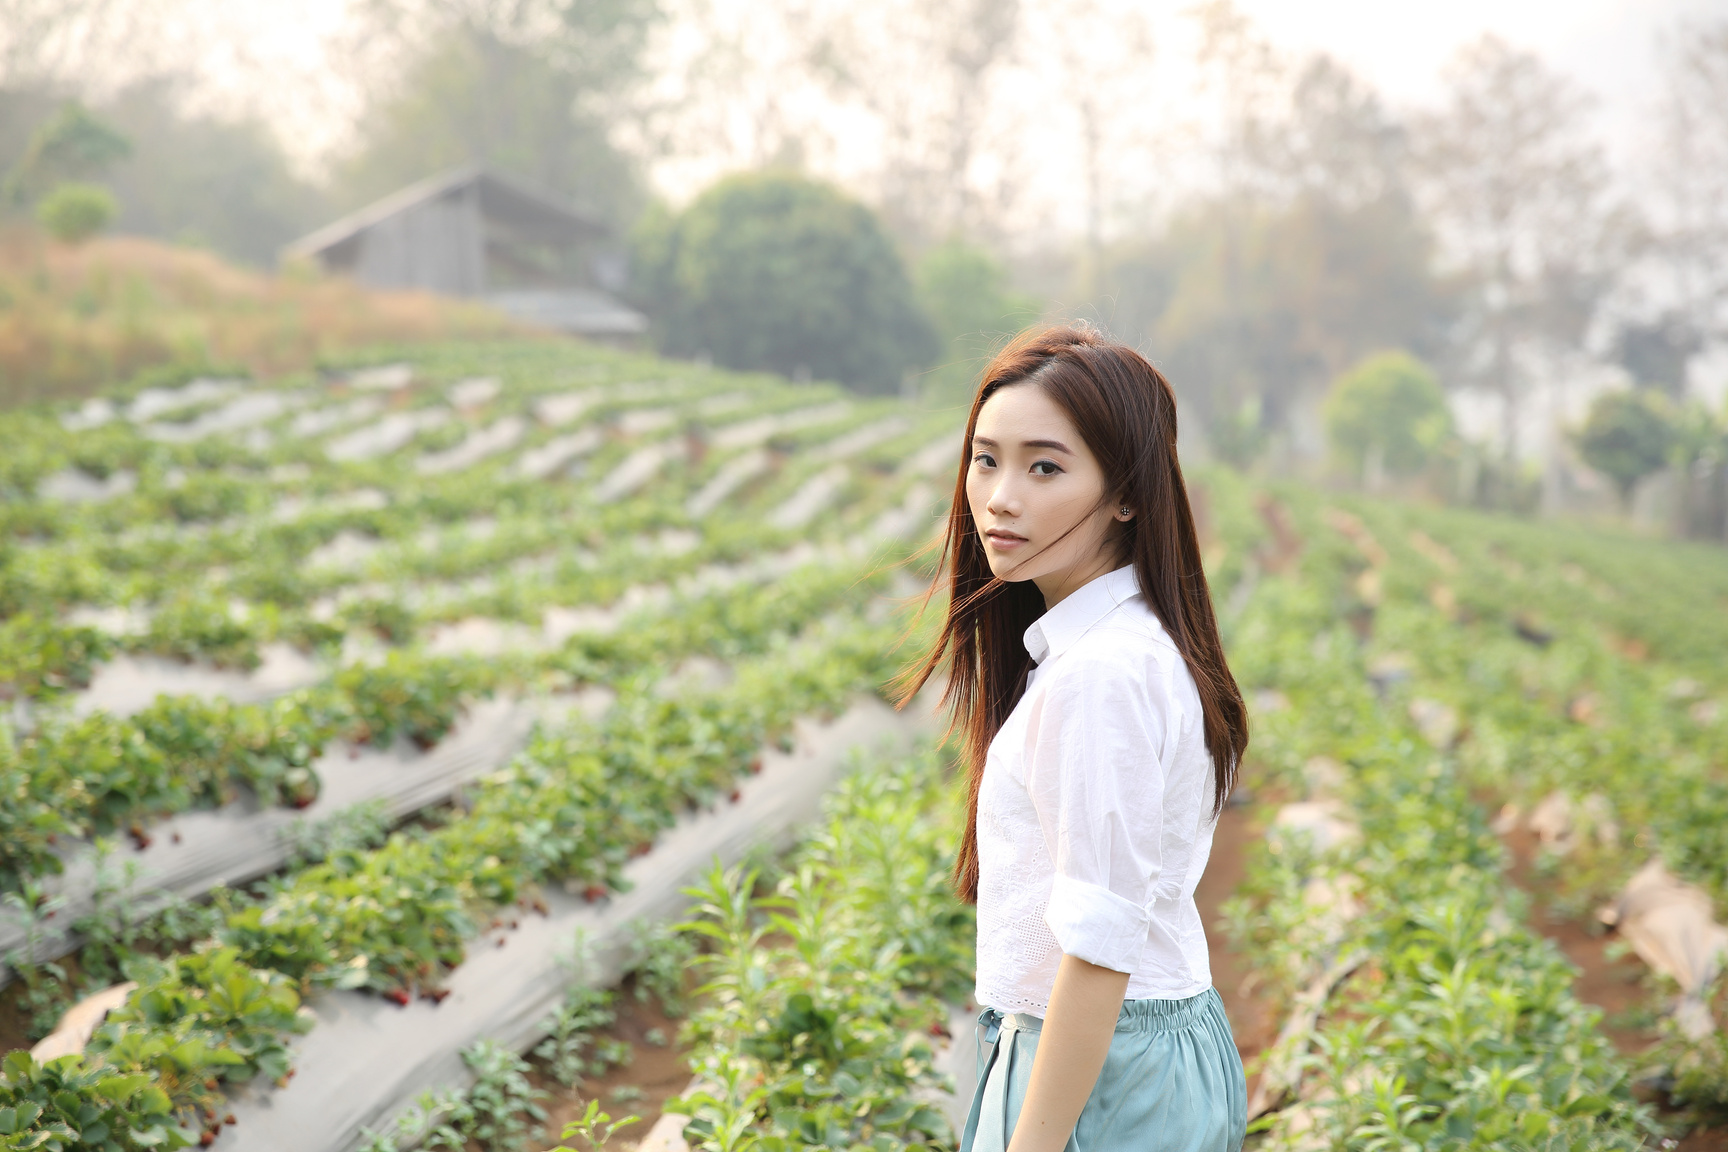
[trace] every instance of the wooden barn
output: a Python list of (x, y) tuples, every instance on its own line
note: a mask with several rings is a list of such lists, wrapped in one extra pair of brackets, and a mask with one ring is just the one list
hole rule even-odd
[(601, 284), (599, 272), (607, 266), (609, 233), (604, 224), (493, 172), (469, 168), (421, 181), (350, 214), (286, 246), (283, 257), (313, 259), (326, 270), (380, 288), (414, 289), (478, 298), (528, 322), (591, 337), (631, 338), (646, 330), (646, 318), (613, 297)]

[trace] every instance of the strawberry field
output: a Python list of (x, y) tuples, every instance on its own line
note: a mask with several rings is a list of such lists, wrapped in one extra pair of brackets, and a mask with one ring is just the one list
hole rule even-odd
[[(546, 1148), (544, 1091), (585, 1096), (622, 1054), (605, 1037), (619, 979), (686, 1013), (676, 1050), (695, 1081), (672, 1106), (692, 1147), (951, 1147), (951, 1084), (970, 984), (971, 920), (944, 887), (955, 812), (949, 760), (916, 708), (895, 716), (877, 694), (908, 657), (906, 610), (957, 453), (957, 413), (568, 345), (422, 346), (274, 384), (213, 379), (0, 418), (0, 793), (0, 952), (6, 959), (0, 1148)], [(1728, 557), (1720, 551), (1198, 471), (1191, 476), (1225, 638), (1256, 725), (1242, 788), (1228, 813), (1247, 873), (1212, 925), (1251, 976), (1222, 990), (1240, 1027), (1251, 1006), (1275, 1026), (1249, 1050), (1258, 1143), (1279, 1148), (1652, 1148), (1728, 1110), (1728, 1002)], [(109, 1012), (65, 1020), (67, 1008), (106, 989)], [(604, 1142), (593, 1115), (574, 1146)]]
[[(900, 627), (886, 598), (898, 561), (933, 521), (931, 473), (952, 455), (950, 421), (823, 390), (563, 347), (439, 349), (279, 387), (206, 380), (68, 411), (7, 417), (1, 677), (8, 699), (0, 862), (11, 1043), (36, 1041), (80, 993), (133, 982), (76, 1058), (11, 1058), (5, 1123), (67, 1146), (160, 1146), (216, 1137), (241, 1146), (344, 1147), (440, 1077), (469, 1078), (458, 1051), (482, 1031), (526, 1042), (570, 979), (553, 961), (585, 928), (601, 969), (621, 963), (628, 905), (647, 918), (717, 851), (734, 855), (800, 817), (846, 749), (898, 728), (883, 708), (860, 718), (852, 701), (890, 672)], [(525, 935), (524, 920), (562, 924), (565, 935), (514, 965), (519, 1001), (496, 1004), (451, 982), (478, 945)], [(317, 1052), (364, 1053), (354, 1019), (382, 1006), (383, 1060), (424, 1042), (405, 1071), (336, 1084), (348, 1102), (308, 1096), (289, 1078), (318, 1079)], [(305, 1126), (302, 1097), (333, 1116), (326, 1133)]]

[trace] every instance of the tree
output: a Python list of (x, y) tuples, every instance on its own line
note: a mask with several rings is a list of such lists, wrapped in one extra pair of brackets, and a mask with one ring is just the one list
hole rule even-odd
[(1430, 244), (1407, 199), (1390, 196), (1349, 208), (1312, 195), (1280, 203), (1242, 196), (1196, 203), (1175, 216), (1159, 238), (1118, 249), (1107, 266), (1105, 284), (1116, 303), (1113, 329), (1143, 347), (1166, 373), (1218, 452), (1244, 465), (1273, 438), (1290, 435), (1298, 413), (1317, 400), (1327, 382), (1376, 349), (1404, 346), (1424, 355), (1438, 351), (1450, 309), (1450, 298), (1430, 272)]
[[(1153, 66), (1156, 47), (1145, 6), (1121, 0), (1062, 0), (1059, 4), (1030, 11), (1029, 39), (1057, 64), (1061, 93), (1073, 112), (1078, 154), (1085, 258), (1080, 279), (1084, 297), (1095, 301), (1101, 288), (1107, 220), (1126, 159), (1138, 148), (1149, 143), (1154, 83), (1160, 71)], [(1134, 115), (1123, 115), (1126, 108), (1136, 109)]]
[(1369, 357), (1334, 382), (1326, 400), (1325, 419), (1328, 438), (1335, 454), (1371, 489), (1377, 487), (1380, 475), (1411, 476), (1421, 471), (1452, 433), (1452, 416), (1442, 389), (1431, 369), (1407, 353), (1394, 350)]
[(107, 180), (122, 204), (115, 226), (124, 231), (207, 246), (231, 258), (262, 266), (274, 265), (280, 246), (319, 223), (329, 212), (323, 194), (294, 173), (277, 137), (264, 123), (254, 119), (224, 119), (194, 111), (183, 80), (166, 77), (130, 85), (101, 106), (104, 117), (132, 142), (131, 156), (115, 164)]
[(55, 239), (68, 244), (81, 243), (98, 233), (112, 221), (118, 210), (118, 203), (108, 190), (98, 185), (69, 182), (57, 187), (40, 201), (36, 209), (38, 221)]
[(1701, 335), (1685, 315), (1671, 310), (1649, 322), (1626, 322), (1621, 325), (1615, 340), (1615, 358), (1637, 385), (1658, 388), (1676, 400), (1683, 399), (1687, 386), (1689, 361), (1704, 347)]
[(653, 316), (655, 341), (665, 353), (687, 356), (706, 354), (726, 367), (838, 380), (866, 392), (897, 390), (905, 373), (928, 364), (938, 351), (936, 335), (916, 304), (911, 285), (896, 250), (870, 210), (831, 187), (794, 174), (771, 172), (734, 176), (715, 184), (678, 217), (662, 211), (652, 214), (637, 231), (634, 259), (638, 298)]
[(1574, 438), (1587, 464), (1609, 477), (1615, 484), (1624, 506), (1629, 507), (1634, 489), (1640, 480), (1666, 465), (1670, 451), (1675, 445), (1677, 431), (1670, 406), (1662, 395), (1645, 390), (1601, 394), (1593, 403), (1584, 424)]
[(1607, 168), (1600, 145), (1588, 134), (1588, 99), (1568, 81), (1547, 69), (1536, 56), (1489, 35), (1461, 50), (1447, 71), (1448, 94), (1444, 108), (1417, 120), (1416, 148), (1423, 200), (1438, 225), (1443, 252), (1466, 288), (1460, 373), (1481, 382), (1501, 400), (1502, 449), (1509, 463), (1517, 458), (1521, 417), (1534, 366), (1577, 351), (1613, 279), (1619, 258), (1615, 216), (1606, 201)]
[(162, 15), (155, 5), (128, 0), (0, 0), (0, 86), (14, 91), (30, 89), (63, 91), (78, 75), (101, 74), (110, 79), (118, 72), (133, 76), (162, 64), (147, 33), (160, 28)]
[(978, 232), (982, 203), (975, 166), (988, 137), (991, 86), (1008, 62), (1021, 30), (1021, 0), (960, 0), (938, 5), (914, 0), (887, 0), (875, 5), (833, 5), (809, 36), (808, 67), (836, 96), (859, 104), (880, 126), (883, 149), (880, 198), (885, 216), (903, 233), (926, 238)]
[(1041, 308), (1035, 299), (1009, 289), (1006, 269), (985, 250), (956, 238), (929, 250), (917, 264), (915, 275), (918, 300), (946, 348), (946, 357), (930, 374), (930, 383), (939, 391), (951, 394), (965, 392), (976, 376), (983, 360), (994, 353), (1007, 337), (1036, 320)]
[(1679, 378), (1683, 391), (1686, 362), (1701, 349), (1703, 339), (1728, 339), (1728, 17), (1677, 26), (1664, 47), (1663, 73), (1666, 81), (1648, 198), (1654, 210), (1655, 253), (1664, 274), (1660, 277), (1671, 300), (1671, 314), (1658, 319), (1681, 336)]
[(65, 181), (83, 181), (101, 176), (113, 165), (131, 154), (131, 142), (112, 126), (94, 115), (79, 102), (71, 101), (62, 105), (56, 113), (37, 127), (22, 154), (12, 166), (5, 179), (5, 198), (14, 204), (26, 204)]
[(1302, 456), (1323, 452), (1316, 411), (1327, 384), (1372, 351), (1399, 346), (1428, 357), (1439, 353), (1455, 307), (1449, 289), (1432, 274), (1433, 241), (1406, 184), (1407, 134), (1368, 85), (1324, 54), (1292, 61), (1262, 38), (1234, 4), (1219, 0), (1194, 8), (1201, 35), (1201, 75), (1222, 106), (1209, 149), (1215, 164), (1216, 190), (1190, 199), (1157, 236), (1117, 248), (1107, 261), (1099, 295), (1112, 311), (1101, 319), (1156, 357), (1220, 455), (1243, 464), (1274, 443)]
[(628, 114), (628, 93), (641, 76), (641, 52), (659, 13), (652, 0), (433, 0), (419, 6), (407, 0), (378, 0), (375, 27), (399, 39), (406, 66), (374, 88), (363, 134), (338, 171), (338, 183), (350, 202), (361, 203), (450, 168), (471, 164), (495, 168), (562, 197), (623, 228), (633, 221), (642, 202), (642, 182), (635, 163), (611, 142), (613, 125)]

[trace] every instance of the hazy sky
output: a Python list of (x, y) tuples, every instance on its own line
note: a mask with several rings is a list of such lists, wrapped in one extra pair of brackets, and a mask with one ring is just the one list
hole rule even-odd
[[(1342, 59), (1397, 103), (1423, 102), (1435, 93), (1442, 64), (1455, 48), (1488, 30), (1535, 51), (1602, 97), (1602, 116), (1618, 152), (1652, 97), (1656, 80), (1654, 45), (1658, 35), (1685, 16), (1728, 15), (1728, 0), (1448, 0), (1416, 3), (1391, 0), (1236, 0), (1279, 47), (1294, 51), (1322, 49)], [(304, 76), (317, 70), (320, 40), (338, 31), (350, 0), (193, 0), (192, 7), (204, 9), (195, 19), (213, 40), (210, 70), (235, 78), (260, 63)], [(334, 126), (313, 121), (342, 115), (342, 99), (328, 92), (313, 107), (295, 111), (300, 150), (314, 149), (329, 139)], [(1145, 0), (1155, 26), (1177, 23), (1189, 0)], [(277, 114), (286, 112), (280, 93), (270, 98)]]
[(1652, 100), (1658, 76), (1654, 50), (1657, 37), (1684, 18), (1728, 14), (1728, 0), (1448, 0), (1418, 3), (1376, 0), (1236, 0), (1276, 42), (1291, 49), (1323, 49), (1339, 57), (1396, 101), (1423, 101), (1434, 96), (1443, 64), (1455, 48), (1488, 30), (1536, 52), (1595, 92), (1602, 102), (1601, 114), (1616, 151), (1623, 151)]

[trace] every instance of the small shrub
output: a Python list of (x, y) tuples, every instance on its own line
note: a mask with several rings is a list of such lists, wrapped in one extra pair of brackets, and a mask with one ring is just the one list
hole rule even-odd
[(118, 203), (108, 190), (98, 185), (70, 182), (59, 185), (39, 202), (36, 212), (38, 221), (49, 234), (62, 243), (79, 244), (91, 238), (106, 228), (118, 213)]

